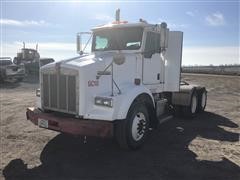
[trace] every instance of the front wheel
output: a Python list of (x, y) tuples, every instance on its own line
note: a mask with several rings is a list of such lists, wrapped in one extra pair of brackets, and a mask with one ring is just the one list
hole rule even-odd
[(118, 143), (122, 148), (127, 149), (136, 149), (140, 148), (143, 144), (148, 134), (149, 128), (149, 115), (147, 109), (145, 105), (141, 103), (133, 103), (131, 106), (126, 119), (118, 122), (116, 123), (115, 130), (116, 139)]

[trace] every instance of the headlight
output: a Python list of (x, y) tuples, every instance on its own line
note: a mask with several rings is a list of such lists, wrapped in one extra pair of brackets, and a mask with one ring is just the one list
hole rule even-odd
[(39, 97), (40, 97), (40, 89), (37, 89), (36, 92), (36, 96)]
[(100, 97), (95, 97), (95, 105), (105, 106), (108, 107), (113, 107), (113, 99), (112, 98)]

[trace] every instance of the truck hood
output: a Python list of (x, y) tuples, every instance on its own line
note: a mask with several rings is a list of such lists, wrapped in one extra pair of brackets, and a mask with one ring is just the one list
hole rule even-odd
[(91, 54), (87, 55), (83, 55), (68, 59), (48, 64), (40, 68), (43, 69), (47, 69), (52, 68), (56, 66), (65, 67), (76, 69), (80, 69), (84, 67), (84, 69), (88, 67), (89, 66), (95, 66), (104, 67), (110, 64), (112, 60), (112, 58), (115, 53), (116, 52), (110, 52), (106, 53), (102, 53), (101, 55)]
[(66, 65), (71, 65), (77, 67), (83, 67), (95, 64), (106, 64), (104, 63), (109, 64), (112, 60), (112, 56), (113, 58), (114, 53), (105, 53), (107, 54), (102, 54), (97, 56), (96, 54), (92, 54), (78, 57), (78, 58), (71, 60), (72, 59), (68, 60), (67, 59)]

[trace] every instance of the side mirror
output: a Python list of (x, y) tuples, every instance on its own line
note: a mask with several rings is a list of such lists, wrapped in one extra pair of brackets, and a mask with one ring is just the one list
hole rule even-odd
[[(83, 54), (92, 37), (92, 33), (90, 32), (81, 32), (77, 33), (76, 43), (77, 47), (77, 53), (81, 55)], [(84, 42), (84, 38), (81, 37), (85, 34), (86, 35), (90, 35), (90, 36), (87, 42), (86, 41), (85, 45), (83, 41), (84, 46), (82, 48), (82, 38)]]

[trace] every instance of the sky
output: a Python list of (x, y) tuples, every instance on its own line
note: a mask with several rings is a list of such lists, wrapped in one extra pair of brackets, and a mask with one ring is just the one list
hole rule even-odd
[(171, 30), (184, 31), (183, 57), (182, 61), (183, 65), (204, 65), (239, 64), (240, 60), (239, 53), (240, 49), (239, 30), (239, 13), (240, 1), (176, 1), (131, 1), (133, 2), (115, 1), (110, 2), (104, 1), (99, 2), (93, 1), (89, 2), (77, 1), (26, 1), (0, 0), (1, 10), (0, 24), (1, 26), (1, 48), (0, 56), (8, 56), (13, 58), (22, 47), (22, 42), (26, 42), (26, 47), (35, 48), (35, 44), (38, 43), (39, 50), (41, 57), (52, 57), (56, 60), (64, 59), (76, 56), (76, 32), (89, 31), (95, 26), (112, 22), (115, 16), (115, 9), (121, 8), (121, 19), (130, 22), (137, 22), (141, 18), (150, 23), (156, 24), (165, 21)]

